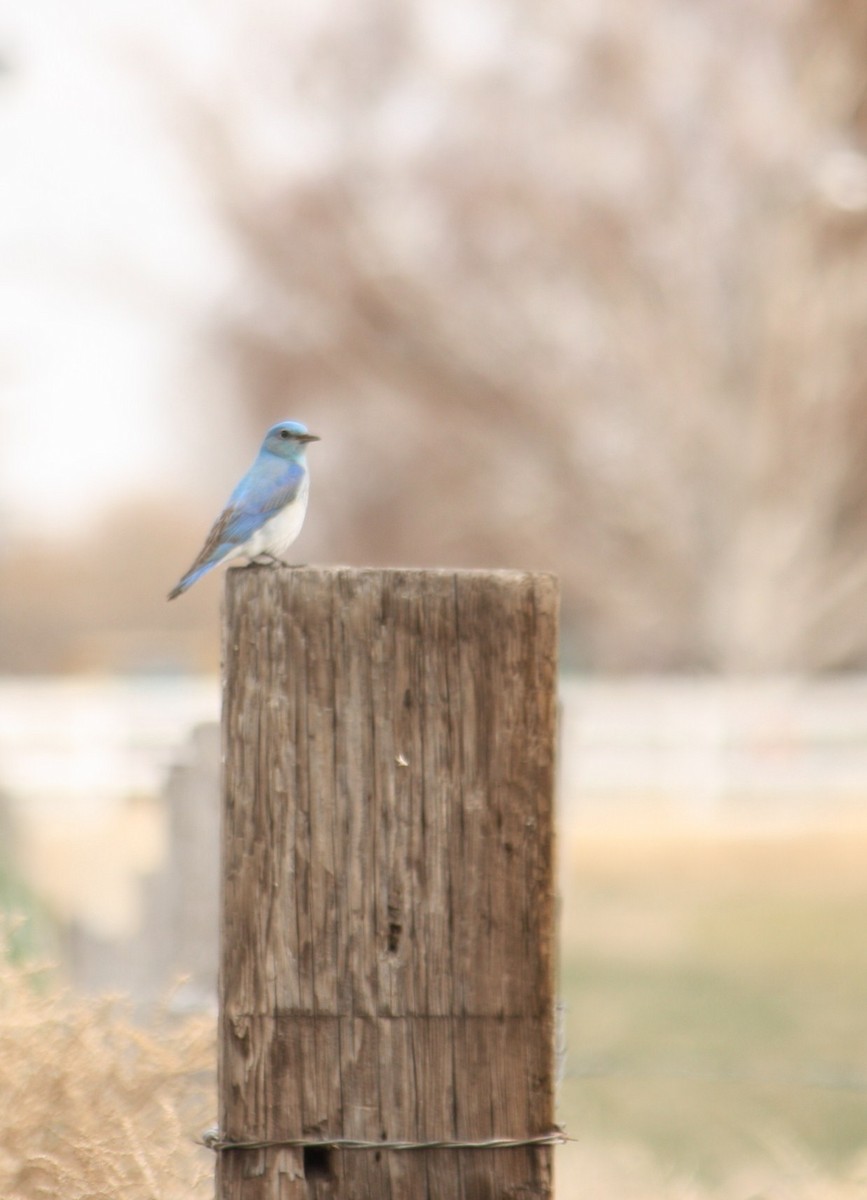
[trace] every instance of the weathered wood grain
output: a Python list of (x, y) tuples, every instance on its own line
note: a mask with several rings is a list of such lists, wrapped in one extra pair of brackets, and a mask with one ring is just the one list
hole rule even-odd
[[(410, 1141), (518, 1138), (549, 1132), (553, 1123), (554, 898), (552, 861), (557, 621), (557, 584), (550, 576), (524, 573), (248, 568), (227, 572), (224, 618), (224, 771), (219, 1076), (221, 1132), (230, 1140), (248, 1141), (327, 1137)], [(218, 1194), (223, 1200), (426, 1200), (542, 1200), (551, 1194), (551, 1148), (535, 1146), (503, 1149), (305, 1151), (295, 1148), (225, 1150), (219, 1155)]]

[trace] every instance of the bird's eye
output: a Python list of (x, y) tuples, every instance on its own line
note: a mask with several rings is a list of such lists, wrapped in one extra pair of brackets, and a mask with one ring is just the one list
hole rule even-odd
[(280, 433), (280, 437), (285, 440), (291, 437), (290, 431), (283, 429)]

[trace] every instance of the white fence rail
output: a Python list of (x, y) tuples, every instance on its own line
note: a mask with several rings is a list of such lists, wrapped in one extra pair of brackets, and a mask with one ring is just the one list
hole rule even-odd
[(867, 678), (859, 676), (823, 680), (787, 678), (745, 680), (654, 678), (608, 681), (570, 679), (562, 683), (561, 792), (564, 819), (615, 821), (643, 817), (652, 822), (664, 817), (699, 822), (813, 823), (867, 816)]
[[(216, 883), (219, 740), (213, 728), (220, 706), (217, 680), (88, 680), (0, 680), (0, 800), (1, 868), (10, 864), (66, 931), (74, 979), (84, 987), (121, 987), (141, 995), (160, 987), (185, 964), (194, 990), (204, 993), (215, 968)], [(784, 831), (867, 820), (867, 676), (819, 680), (786, 679), (742, 680), (649, 678), (616, 680), (564, 679), (562, 686), (560, 781), (561, 828), (567, 839), (592, 826), (636, 832), (670, 826), (725, 831), (744, 827)]]

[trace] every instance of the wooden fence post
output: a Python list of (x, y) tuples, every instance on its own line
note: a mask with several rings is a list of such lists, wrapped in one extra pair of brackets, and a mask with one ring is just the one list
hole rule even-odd
[[(224, 619), (224, 798), (222, 855), (218, 1188), (220, 1200), (482, 1200), (551, 1198), (551, 1149), (542, 1139), (553, 1130), (554, 911), (553, 814), (558, 584), (551, 576), (516, 572), (250, 568), (227, 573)], [(460, 1142), (461, 1147), (395, 1148), (394, 1143)], [(381, 1148), (346, 1148), (348, 1139), (382, 1144)], [(518, 1146), (466, 1146), (499, 1138)]]

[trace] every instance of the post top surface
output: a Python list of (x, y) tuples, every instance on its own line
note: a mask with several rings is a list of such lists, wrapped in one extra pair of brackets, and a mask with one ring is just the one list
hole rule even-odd
[(294, 566), (248, 564), (229, 567), (225, 576), (237, 579), (248, 576), (256, 576), (285, 578), (293, 576), (338, 576), (394, 578), (399, 577), (430, 578), (490, 579), (502, 582), (516, 582), (531, 579), (559, 584), (559, 577), (551, 571), (511, 568), (406, 567), (361, 567), (342, 564), (307, 564)]

